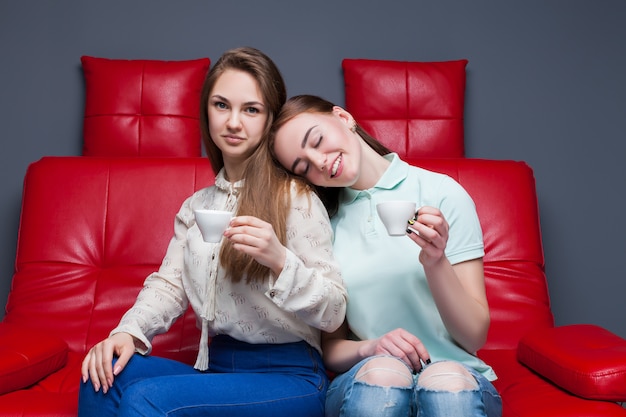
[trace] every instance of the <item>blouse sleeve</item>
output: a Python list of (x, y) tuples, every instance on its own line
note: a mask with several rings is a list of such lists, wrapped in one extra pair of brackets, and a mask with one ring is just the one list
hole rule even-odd
[(174, 229), (175, 233), (170, 242), (159, 270), (151, 274), (146, 278), (133, 306), (125, 313), (117, 327), (110, 334), (125, 332), (130, 334), (144, 344), (146, 348), (144, 349), (137, 347), (137, 351), (142, 354), (149, 354), (152, 348), (151, 341), (155, 335), (166, 332), (178, 317), (186, 311), (189, 302), (185, 294), (182, 281), (182, 274), (184, 263), (184, 250), (189, 222), (185, 220), (190, 217), (185, 214), (189, 209), (189, 200), (186, 200), (175, 219)]
[(266, 294), (279, 307), (295, 314), (308, 325), (330, 332), (336, 330), (343, 322), (346, 310), (347, 294), (341, 275), (338, 263), (334, 257), (332, 249), (333, 234), (328, 215), (320, 199), (314, 194), (298, 193), (292, 188), (292, 204), (287, 223), (287, 254), (284, 268), (279, 276), (270, 283), (270, 287)]

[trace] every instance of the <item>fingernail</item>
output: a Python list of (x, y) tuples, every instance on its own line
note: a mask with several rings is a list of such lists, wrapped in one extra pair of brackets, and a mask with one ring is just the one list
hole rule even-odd
[(407, 234), (410, 234), (414, 232), (409, 228), (406, 229)]
[(121, 370), (121, 367), (120, 366), (116, 366), (114, 369), (113, 373), (114, 375), (118, 375)]
[(427, 365), (431, 363), (431, 359), (427, 359), (425, 362)]

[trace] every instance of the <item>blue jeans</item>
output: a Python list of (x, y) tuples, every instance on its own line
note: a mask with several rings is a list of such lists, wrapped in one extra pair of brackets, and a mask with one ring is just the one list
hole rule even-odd
[[(369, 416), (378, 417), (500, 417), (502, 413), (501, 397), (491, 382), (482, 375), (471, 368), (465, 367), (476, 379), (478, 386), (478, 390), (465, 390), (457, 392), (437, 391), (426, 389), (417, 385), (416, 381), (419, 374), (414, 376), (412, 386), (400, 387), (384, 387), (372, 385), (356, 380), (355, 376), (364, 364), (373, 358), (367, 358), (358, 363), (345, 373), (339, 375), (332, 381), (327, 393), (326, 406), (326, 417), (365, 417)], [(424, 369), (432, 365), (426, 365)]]
[(250, 344), (237, 341), (227, 336), (216, 336), (210, 343), (210, 371), (200, 372), (189, 365), (163, 358), (135, 354), (126, 367), (116, 378), (108, 393), (95, 392), (91, 382), (81, 383), (79, 395), (79, 416), (168, 416), (172, 417), (193, 416), (218, 416), (222, 417), (249, 416), (300, 416), (323, 417), (328, 380), (319, 352), (304, 342), (281, 344)]

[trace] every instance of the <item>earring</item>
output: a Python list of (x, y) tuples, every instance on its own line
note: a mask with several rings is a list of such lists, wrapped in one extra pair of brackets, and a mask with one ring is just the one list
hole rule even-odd
[(357, 126), (356, 121), (353, 121), (353, 124), (350, 129), (352, 133), (355, 133), (357, 128)]

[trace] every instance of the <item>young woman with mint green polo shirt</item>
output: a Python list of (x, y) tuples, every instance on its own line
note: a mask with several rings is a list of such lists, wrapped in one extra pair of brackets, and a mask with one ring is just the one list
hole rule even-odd
[[(362, 129), (347, 111), (319, 97), (305, 95), (289, 98), (275, 121), (269, 144), (276, 160), (290, 173), (304, 177), (315, 186), (329, 212), (335, 235), (333, 249), (348, 290), (347, 320), (340, 329), (323, 337), (323, 354), (327, 368), (338, 373), (327, 393), (326, 416), (478, 416), (499, 417), (502, 412), (501, 398), (491, 382), (497, 378), (491, 367), (476, 356), (486, 339), (490, 321), (484, 281), (483, 265), (484, 247), (481, 228), (473, 201), (461, 185), (448, 176), (409, 165)], [(419, 209), (408, 223), (406, 236), (389, 236), (376, 211), (376, 203), (390, 200), (412, 200)]]

